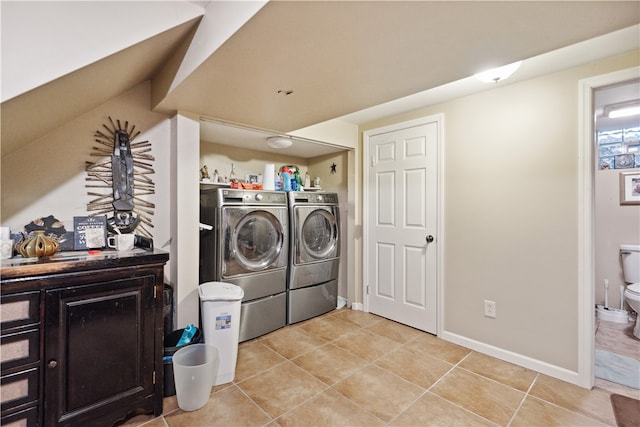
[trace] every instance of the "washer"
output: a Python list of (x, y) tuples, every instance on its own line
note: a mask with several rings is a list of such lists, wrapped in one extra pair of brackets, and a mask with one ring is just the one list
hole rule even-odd
[(291, 237), (287, 288), (288, 296), (287, 319), (288, 324), (299, 322), (319, 315), (335, 309), (337, 305), (337, 291), (340, 255), (338, 194), (334, 193), (306, 192), (288, 192)]
[(289, 225), (286, 193), (281, 192), (259, 191), (214, 188), (210, 189), (201, 189), (200, 223), (213, 226), (211, 231), (203, 230), (200, 234), (200, 283), (215, 281), (231, 283), (241, 287), (244, 291), (241, 307), (239, 341), (245, 341), (275, 330), (286, 325), (286, 286), (288, 265)]

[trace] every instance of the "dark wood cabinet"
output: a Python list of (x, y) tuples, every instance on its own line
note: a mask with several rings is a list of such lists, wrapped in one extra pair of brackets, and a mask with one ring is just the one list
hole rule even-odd
[[(40, 270), (33, 265), (2, 265), (2, 346), (21, 341), (24, 354), (2, 361), (2, 382), (4, 395), (5, 382), (16, 385), (16, 398), (2, 399), (2, 425), (23, 419), (30, 426), (110, 426), (136, 414), (160, 415), (162, 411), (163, 383), (163, 267), (168, 258), (167, 253), (143, 253), (137, 256), (113, 255), (96, 256), (66, 261), (64, 266), (54, 261), (40, 264)], [(10, 316), (12, 308), (20, 314)]]

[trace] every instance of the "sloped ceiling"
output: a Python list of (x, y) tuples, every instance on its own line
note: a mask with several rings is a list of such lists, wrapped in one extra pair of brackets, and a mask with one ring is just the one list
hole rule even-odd
[(197, 18), (160, 34), (77, 70), (2, 103), (1, 108), (1, 143), (2, 155), (12, 152), (23, 144), (42, 136), (59, 126), (151, 78), (156, 70), (170, 58), (183, 41), (189, 37), (197, 25)]
[(380, 1), (270, 1), (180, 85), (153, 108), (168, 113), (180, 109), (224, 120), (282, 132), (292, 131), (466, 77), (486, 69), (527, 58), (638, 23), (640, 15), (639, 2), (533, 2), (511, 1), (488, 2)]
[[(163, 90), (189, 48), (198, 48), (201, 44), (194, 36), (201, 21), (196, 19), (185, 22), (2, 103), (1, 127), (3, 155), (146, 80), (151, 79), (154, 93), (162, 93), (150, 104), (150, 109), (170, 115), (182, 110), (225, 121), (286, 133), (451, 82), (491, 67), (523, 59), (640, 23), (640, 3), (636, 1), (570, 2), (535, 2), (513, 1), (484, 2), (380, 1), (270, 1), (214, 51), (203, 55), (203, 62), (169, 91)], [(186, 7), (203, 6), (205, 15), (214, 9), (209, 2), (182, 2)], [(106, 24), (96, 14), (85, 16), (99, 28)], [(102, 2), (102, 6), (126, 7), (126, 2)]]

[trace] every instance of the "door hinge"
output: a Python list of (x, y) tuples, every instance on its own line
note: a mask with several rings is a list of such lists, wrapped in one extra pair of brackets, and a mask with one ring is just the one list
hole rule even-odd
[(154, 369), (152, 376), (152, 382), (155, 386), (156, 382), (156, 372)]
[(369, 287), (367, 284), (366, 289), (366, 295), (369, 295)]
[(157, 298), (157, 288), (159, 287), (155, 286), (154, 287), (154, 298), (153, 296), (154, 300)]
[(371, 157), (371, 167), (374, 167), (375, 165), (375, 157), (373, 154)]

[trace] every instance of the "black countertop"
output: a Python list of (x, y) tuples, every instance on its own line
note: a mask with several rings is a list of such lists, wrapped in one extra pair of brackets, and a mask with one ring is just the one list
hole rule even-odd
[(130, 251), (103, 250), (97, 251), (74, 251), (60, 252), (50, 257), (28, 258), (17, 256), (0, 262), (0, 277), (1, 281), (28, 276), (32, 277), (62, 272), (70, 272), (144, 265), (149, 264), (165, 264), (169, 259), (169, 253), (156, 249), (152, 251), (141, 249), (135, 249)]

